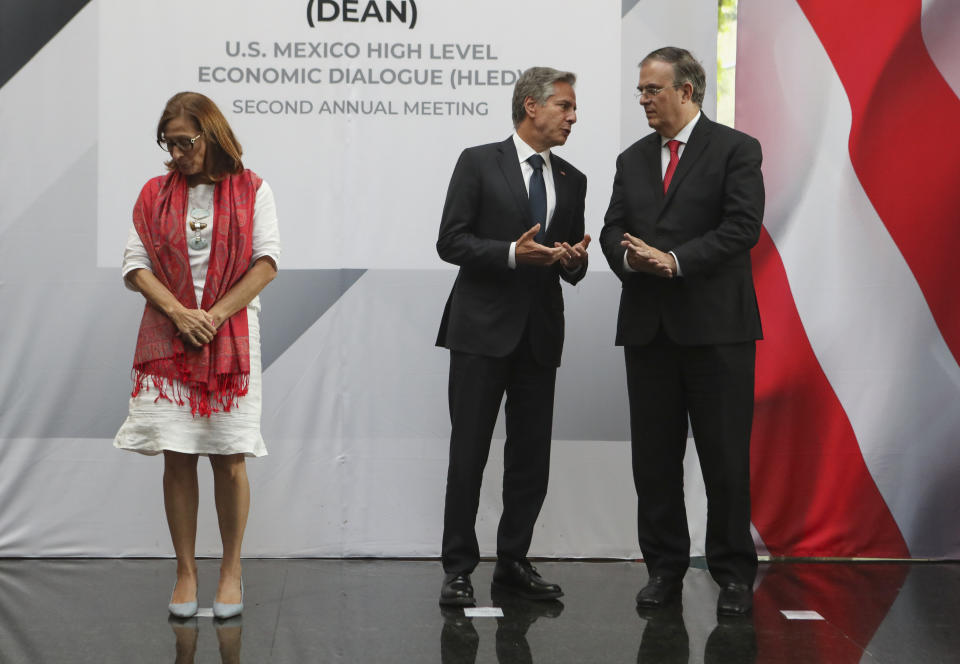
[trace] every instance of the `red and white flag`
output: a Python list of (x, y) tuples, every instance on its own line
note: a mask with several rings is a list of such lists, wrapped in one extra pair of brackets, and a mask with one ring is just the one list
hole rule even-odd
[(765, 338), (758, 346), (757, 399), (752, 447), (753, 521), (772, 555), (806, 556), (960, 558), (960, 168), (960, 97), (960, 5), (954, 0), (902, 0), (882, 4), (867, 0), (740, 0), (738, 23), (736, 127), (758, 138), (763, 146), (767, 205), (763, 236), (752, 254)]

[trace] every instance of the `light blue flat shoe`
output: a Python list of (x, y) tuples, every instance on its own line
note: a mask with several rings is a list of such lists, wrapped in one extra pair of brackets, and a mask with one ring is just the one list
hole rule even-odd
[(193, 600), (195, 601), (180, 603), (174, 603), (171, 601), (168, 605), (169, 614), (177, 618), (184, 619), (194, 617), (198, 610), (198, 600)]
[(222, 603), (213, 601), (213, 613), (214, 617), (221, 620), (225, 620), (240, 615), (244, 607), (243, 601), (244, 597), (244, 586), (242, 578), (241, 581), (241, 601), (237, 604)]

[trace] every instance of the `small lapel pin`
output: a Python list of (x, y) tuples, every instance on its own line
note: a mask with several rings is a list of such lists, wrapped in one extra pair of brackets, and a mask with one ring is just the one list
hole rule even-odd
[(566, 174), (565, 172), (561, 170), (560, 173), (563, 176), (567, 175)]

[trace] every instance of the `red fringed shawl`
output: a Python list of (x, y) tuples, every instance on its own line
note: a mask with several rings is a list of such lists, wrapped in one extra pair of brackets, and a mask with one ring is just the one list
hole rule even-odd
[[(164, 398), (183, 406), (185, 390), (193, 415), (209, 416), (212, 412), (228, 411), (248, 391), (250, 367), (247, 311), (244, 307), (224, 322), (211, 342), (198, 348), (180, 340), (176, 326), (162, 311), (147, 302), (140, 326), (133, 366), (134, 389), (131, 396), (137, 396), (145, 386), (148, 376), (159, 392), (157, 399)], [(198, 308), (188, 254), (186, 225), (188, 197), (187, 180), (176, 170), (166, 175), (153, 178), (144, 185), (133, 211), (134, 225), (150, 259), (154, 275), (185, 307)], [(252, 253), (252, 232), (255, 200), (261, 179), (250, 170), (233, 175), (215, 185), (211, 249), (200, 309), (209, 310), (248, 270)]]

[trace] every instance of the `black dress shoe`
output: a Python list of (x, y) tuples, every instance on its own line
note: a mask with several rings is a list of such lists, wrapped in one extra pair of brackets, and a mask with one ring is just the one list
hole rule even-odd
[(747, 614), (752, 610), (753, 602), (752, 589), (744, 583), (730, 582), (722, 588), (718, 599), (717, 608), (718, 615), (735, 616), (739, 616)]
[(648, 622), (656, 622), (660, 624), (674, 623), (683, 621), (683, 607), (682, 602), (678, 596), (677, 601), (668, 601), (666, 605), (653, 606), (637, 604), (635, 609), (638, 616)]
[(475, 606), (474, 592), (469, 573), (451, 573), (445, 575), (441, 590), (439, 601), (439, 605), (450, 606)]
[(646, 586), (639, 591), (636, 598), (637, 607), (644, 608), (660, 608), (669, 604), (681, 596), (682, 580), (656, 575), (650, 578)]
[(506, 560), (498, 560), (495, 567), (492, 586), (497, 589), (509, 592), (525, 599), (534, 600), (550, 600), (564, 596), (561, 588), (556, 584), (550, 583), (541, 578), (534, 567), (526, 561), (522, 562)]

